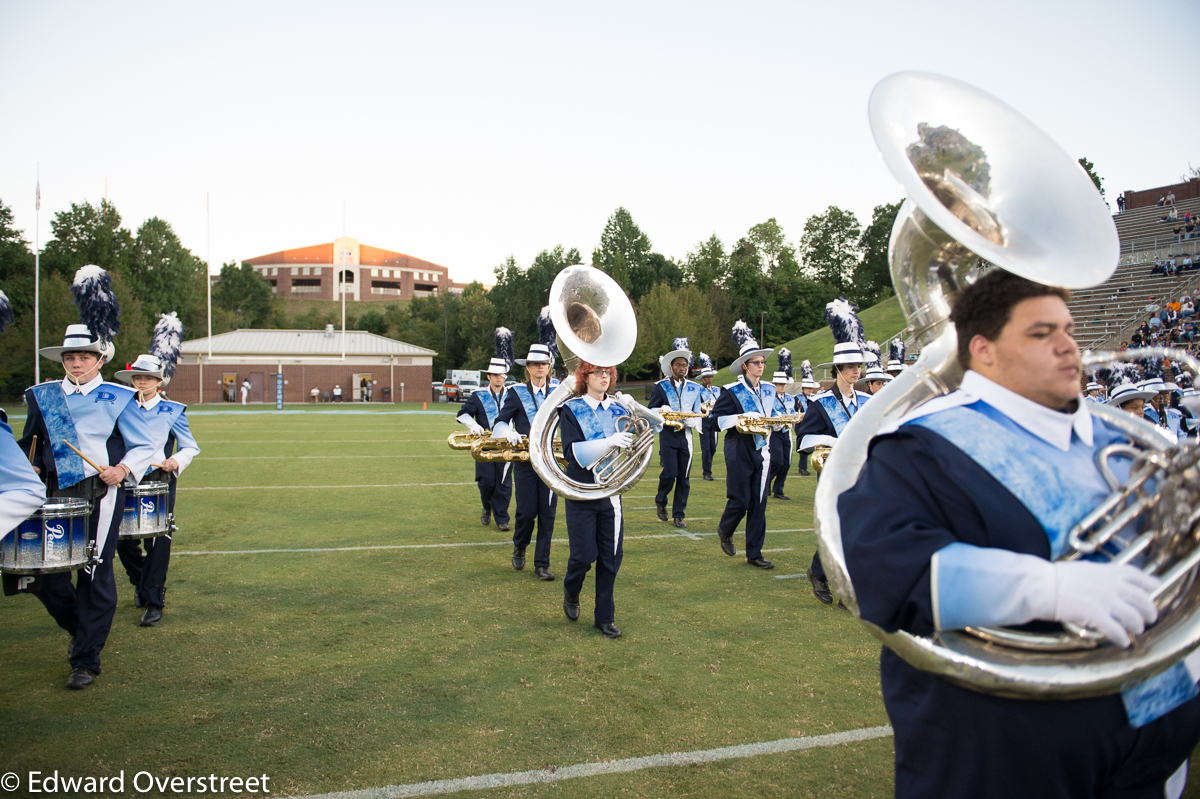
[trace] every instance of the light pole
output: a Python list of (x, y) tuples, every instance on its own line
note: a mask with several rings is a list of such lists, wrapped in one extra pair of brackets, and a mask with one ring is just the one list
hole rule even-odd
[(765, 321), (766, 311), (761, 312), (760, 327), (760, 346), (765, 346)]

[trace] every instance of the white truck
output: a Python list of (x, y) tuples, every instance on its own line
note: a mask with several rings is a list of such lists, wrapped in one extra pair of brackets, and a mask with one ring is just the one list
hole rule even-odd
[(472, 393), (480, 388), (481, 382), (480, 372), (476, 370), (447, 370), (445, 379), (443, 383), (442, 390), (447, 401), (464, 402)]

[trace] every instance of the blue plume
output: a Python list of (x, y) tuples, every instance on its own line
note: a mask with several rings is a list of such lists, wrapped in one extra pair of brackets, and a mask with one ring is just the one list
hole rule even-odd
[(790, 380), (793, 373), (791, 353), (787, 348), (781, 348), (778, 353), (778, 371), (784, 372)]
[(861, 322), (855, 314), (853, 306), (842, 297), (827, 304), (824, 319), (830, 327), (835, 339), (835, 343), (842, 344), (847, 343), (866, 344), (865, 333)]
[(164, 377), (173, 378), (180, 355), (180, 351), (184, 329), (175, 312), (162, 314), (154, 329), (150, 349), (150, 354), (158, 358), (163, 365)]
[(11, 303), (4, 293), (0, 290), (0, 333), (3, 333), (7, 326), (13, 323), (14, 319), (14, 315)]
[(495, 357), (503, 359), (506, 363), (510, 372), (515, 364), (515, 353), (513, 345), (513, 335), (511, 331), (504, 327), (499, 327), (495, 329)]
[(744, 321), (739, 320), (733, 325), (732, 335), (733, 341), (739, 352), (748, 344), (754, 345), (754, 348), (758, 348), (757, 343), (750, 328)]
[(906, 354), (906, 348), (902, 339), (898, 337), (891, 340), (890, 345), (889, 360), (899, 361), (903, 365)]
[(703, 369), (715, 369), (712, 359), (705, 353), (701, 352), (696, 359), (696, 365)]
[(806, 359), (801, 364), (801, 375), (803, 381), (811, 381), (815, 382), (815, 379), (812, 366), (810, 361)]
[(549, 313), (549, 306), (544, 306), (537, 320), (538, 328), (539, 342), (547, 347), (553, 360), (559, 359), (559, 351), (557, 343), (557, 334), (552, 320)]
[(120, 330), (119, 316), (120, 312), (119, 303), (113, 292), (111, 279), (106, 271), (96, 265), (87, 265), (80, 268), (76, 273), (70, 290), (79, 309), (81, 323), (86, 325), (91, 334), (106, 342), (112, 342)]

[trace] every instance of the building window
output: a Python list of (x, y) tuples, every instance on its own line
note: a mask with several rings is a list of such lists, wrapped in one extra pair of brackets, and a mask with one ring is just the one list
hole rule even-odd
[(278, 267), (272, 267), (271, 270), (271, 275), (273, 276), (277, 276), (278, 274)]
[(294, 275), (298, 275), (299, 273), (299, 267), (291, 267), (291, 274)]
[(370, 271), (372, 277), (378, 277), (379, 275), (379, 271), (381, 271), (377, 268), (372, 268)]
[(311, 267), (306, 266), (302, 268), (302, 274), (305, 275), (310, 275), (311, 273)]
[(434, 273), (431, 275), (431, 279), (436, 282), (440, 282), (440, 274), (438, 273)]
[(322, 267), (317, 266), (319, 267), (314, 267), (314, 274), (317, 275), (321, 275), (322, 273)]
[(354, 284), (354, 273), (350, 270), (343, 270), (341, 274), (342, 274), (342, 282), (345, 284)]

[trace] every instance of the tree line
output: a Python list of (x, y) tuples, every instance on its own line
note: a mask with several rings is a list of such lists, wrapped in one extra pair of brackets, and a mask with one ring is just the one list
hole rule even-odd
[[(680, 259), (658, 253), (626, 208), (617, 208), (605, 224), (589, 262), (615, 278), (633, 302), (640, 322), (637, 348), (621, 370), (627, 379), (657, 378), (657, 358), (675, 336), (689, 336), (694, 351), (705, 351), (721, 365), (737, 357), (729, 331), (737, 318), (747, 321), (767, 346), (776, 346), (821, 326), (825, 303), (841, 295), (864, 307), (891, 295), (887, 258), (888, 237), (900, 203), (878, 205), (864, 227), (851, 212), (833, 206), (810, 217), (794, 243), (774, 218), (755, 225), (729, 247), (713, 234)], [(109, 270), (122, 311), (116, 356), (105, 377), (146, 350), (157, 315), (175, 310), (192, 338), (203, 336), (207, 328), (206, 263), (185, 247), (167, 221), (153, 216), (133, 231), (124, 226), (114, 203), (76, 203), (52, 216), (51, 237), (41, 249), (41, 345), (55, 344), (68, 324), (79, 321), (68, 290), (76, 268), (91, 263)], [(357, 304), (347, 308), (347, 325), (435, 350), (434, 376), (450, 368), (484, 368), (492, 352), (494, 327), (511, 328), (518, 354), (537, 338), (536, 317), (548, 300), (551, 283), (563, 267), (586, 262), (578, 249), (558, 246), (539, 252), (526, 267), (511, 256), (495, 268), (495, 284), (489, 293), (476, 281), (457, 296), (430, 296), (403, 302)], [(12, 210), (0, 200), (0, 287), (11, 300), (16, 321), (4, 335), (6, 356), (0, 364), (0, 396), (14, 400), (33, 380), (33, 252), (23, 232), (14, 227)], [(313, 308), (293, 314), (248, 263), (225, 263), (212, 287), (213, 334), (238, 328), (321, 329), (327, 324), (340, 325), (340, 313)], [(42, 379), (62, 376), (57, 364), (42, 361)]]

